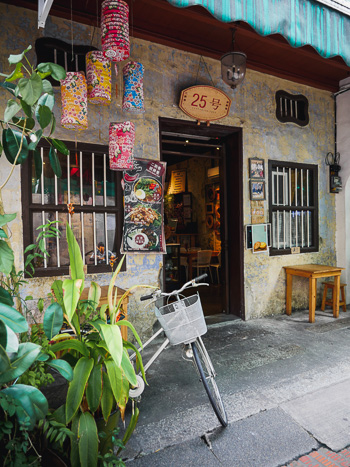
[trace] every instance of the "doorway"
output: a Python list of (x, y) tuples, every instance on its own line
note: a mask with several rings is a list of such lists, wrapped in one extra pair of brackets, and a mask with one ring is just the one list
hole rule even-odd
[[(171, 288), (174, 281), (174, 288), (178, 288), (188, 279), (204, 272), (208, 273), (209, 287), (198, 288), (200, 294), (205, 315), (231, 319), (235, 317), (245, 319), (243, 261), (243, 172), (242, 129), (220, 125), (200, 126), (194, 122), (172, 119), (160, 118), (160, 158), (167, 163), (167, 174), (165, 190), (165, 217), (168, 251), (164, 264), (164, 283), (166, 288)], [(205, 256), (209, 256), (203, 252), (211, 251), (210, 266), (197, 268)], [(171, 272), (170, 267), (177, 255), (179, 272), (175, 277)]]

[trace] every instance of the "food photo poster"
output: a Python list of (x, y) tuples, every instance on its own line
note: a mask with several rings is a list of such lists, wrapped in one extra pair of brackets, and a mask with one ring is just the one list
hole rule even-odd
[(164, 187), (166, 167), (166, 163), (164, 162), (142, 159), (134, 159), (134, 165), (132, 169), (123, 171), (124, 209), (124, 216), (123, 237), (121, 251), (123, 253), (166, 253), (166, 248), (164, 232), (163, 211)]

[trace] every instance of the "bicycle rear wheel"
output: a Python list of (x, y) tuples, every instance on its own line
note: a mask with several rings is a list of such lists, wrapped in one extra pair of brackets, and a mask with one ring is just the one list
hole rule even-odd
[(222, 399), (216, 383), (214, 369), (207, 352), (201, 339), (197, 339), (195, 342), (191, 343), (194, 360), (197, 366), (201, 380), (203, 384), (213, 409), (222, 426), (226, 427), (228, 423), (227, 417)]

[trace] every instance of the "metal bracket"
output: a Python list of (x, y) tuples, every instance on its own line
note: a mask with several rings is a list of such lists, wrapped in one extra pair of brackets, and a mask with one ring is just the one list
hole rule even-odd
[(38, 0), (38, 29), (40, 28), (44, 28), (45, 26), (46, 20), (54, 0)]

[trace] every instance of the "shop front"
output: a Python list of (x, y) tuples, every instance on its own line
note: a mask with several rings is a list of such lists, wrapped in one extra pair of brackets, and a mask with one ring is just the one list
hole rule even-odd
[[(132, 122), (135, 129), (133, 153), (135, 159), (166, 162), (163, 187), (164, 201), (163, 219), (166, 250), (127, 252), (126, 269), (119, 274), (118, 286), (123, 288), (142, 283), (170, 289), (207, 270), (210, 285), (203, 296), (205, 314), (248, 319), (285, 312), (285, 266), (308, 263), (336, 264), (335, 231), (335, 195), (330, 193), (328, 175), (324, 167), (324, 156), (334, 148), (334, 100), (330, 91), (254, 70), (248, 67), (244, 81), (234, 90), (222, 81), (220, 60), (205, 56), (205, 67), (201, 55), (132, 36), (130, 60), (143, 64), (144, 113), (128, 113), (123, 104), (123, 68), (127, 62), (118, 64), (118, 74), (112, 77), (112, 100), (110, 105), (87, 105), (88, 126), (86, 130), (72, 131), (57, 123), (55, 135), (70, 146), (70, 159), (65, 161), (65, 176), (55, 189), (55, 177), (47, 169), (40, 189), (31, 175), (30, 161), (3, 195), (4, 201), (18, 215), (12, 229), (16, 245), (16, 264), (20, 269), (23, 264), (23, 243), (30, 242), (43, 213), (51, 211), (62, 221), (68, 218), (68, 210), (58, 212), (57, 205), (75, 204), (74, 225), (86, 259), (89, 279), (109, 284), (111, 255), (120, 257), (120, 246), (123, 241), (124, 206), (120, 183), (121, 173), (108, 166), (108, 150), (110, 123)], [(99, 35), (89, 26), (50, 15), (43, 32), (36, 29), (36, 11), (1, 3), (0, 10), (4, 23), (1, 53), (2, 72), (6, 69), (8, 55), (22, 51), (41, 36), (58, 39), (70, 43), (74, 29), (74, 44), (100, 47)], [(215, 87), (225, 93), (232, 102), (228, 115), (216, 122), (200, 125), (179, 108), (180, 91), (194, 84), (208, 85), (209, 75)], [(67, 254), (60, 243), (47, 265), (51, 276), (43, 270), (41, 277), (29, 278), (23, 294), (33, 296), (33, 305), (48, 293), (53, 277), (68, 273)], [(155, 319), (137, 300), (143, 291), (135, 290), (128, 307), (129, 319), (136, 323), (139, 331), (150, 329)], [(308, 123), (301, 117), (290, 122), (278, 118), (278, 107), (296, 105), (288, 96), (303, 96)], [(308, 308), (307, 287), (301, 281), (294, 299), (296, 308)], [(54, 111), (59, 123), (62, 110), (60, 87), (54, 89), (56, 104)], [(251, 228), (260, 224), (266, 236), (251, 243)], [(3, 157), (0, 161), (1, 172), (7, 170), (8, 162)], [(161, 234), (157, 234), (149, 244), (154, 247)], [(282, 89), (285, 101), (275, 98)], [(15, 44), (11, 39), (14, 30), (18, 31)], [(1, 108), (5, 105), (5, 98), (1, 95)], [(34, 216), (25, 220), (30, 211)]]

